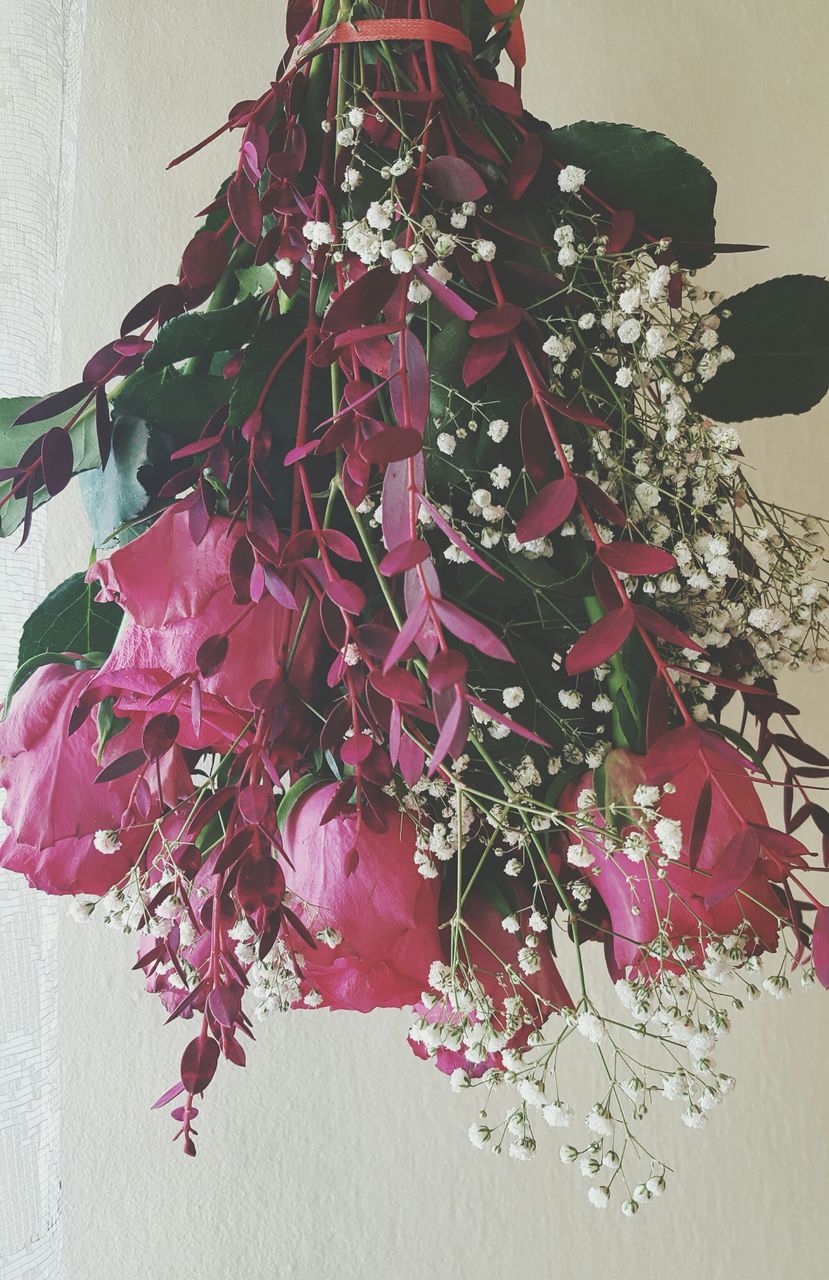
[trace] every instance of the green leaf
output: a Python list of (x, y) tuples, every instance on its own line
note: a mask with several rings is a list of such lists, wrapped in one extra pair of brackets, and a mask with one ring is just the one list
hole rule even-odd
[(97, 756), (97, 762), (99, 766), (103, 763), (103, 754), (108, 743), (119, 734), (130, 724), (130, 719), (117, 716), (114, 709), (115, 703), (114, 697), (109, 697), (104, 699), (99, 703), (97, 711), (97, 727), (98, 733)]
[(240, 303), (210, 311), (186, 313), (172, 318), (161, 327), (151, 349), (144, 358), (143, 367), (147, 372), (153, 372), (191, 357), (210, 356), (218, 352), (235, 351), (247, 343), (250, 339), (261, 305), (256, 299), (249, 297)]
[(733, 349), (736, 359), (721, 366), (713, 378), (693, 398), (698, 410), (721, 422), (734, 422), (777, 415), (803, 413), (819, 402), (829, 389), (829, 282), (817, 276), (792, 275), (761, 283), (727, 300), (717, 309), (723, 317), (719, 332), (721, 343)]
[(712, 261), (714, 254), (710, 248), (715, 236), (714, 206), (716, 195), (716, 181), (703, 163), (661, 134), (625, 124), (581, 122), (543, 134), (545, 144), (558, 161), (587, 169), (587, 186), (616, 209), (625, 208), (633, 212), (641, 229), (658, 238), (666, 236), (703, 247), (676, 249), (681, 263), (689, 267), (700, 267)]
[(269, 293), (279, 277), (275, 269), (270, 263), (265, 263), (259, 266), (240, 268), (236, 272), (243, 298)]
[(81, 572), (71, 576), (53, 590), (29, 617), (23, 627), (18, 654), (19, 667), (45, 653), (82, 655), (94, 651), (107, 654), (111, 651), (124, 613), (116, 603), (97, 603), (94, 598), (98, 587), (84, 581), (85, 575)]
[(303, 794), (322, 780), (312, 774), (308, 774), (301, 777), (292, 785), (282, 798), (277, 809), (277, 820), (280, 830), (283, 830), (289, 814)]
[[(65, 425), (70, 413), (52, 419), (13, 427), (12, 423), (18, 415), (38, 401), (41, 397), (16, 397), (0, 399), (0, 468), (15, 466), (29, 446), (53, 427)], [(95, 424), (94, 409), (89, 408), (70, 431), (73, 446), (74, 472), (78, 473), (99, 466), (99, 456)], [(0, 536), (7, 537), (19, 527), (25, 515), (25, 500), (11, 499), (0, 506)], [(44, 487), (35, 494), (35, 509), (50, 499)], [(5, 498), (12, 488), (12, 480), (0, 482), (0, 499)]]
[(113, 533), (145, 510), (150, 496), (139, 479), (139, 470), (149, 462), (148, 453), (150, 434), (146, 423), (142, 420), (119, 415), (113, 417), (111, 453), (105, 468), (91, 471), (80, 477), (81, 493), (90, 523), (95, 546), (100, 547), (111, 541)]
[(212, 414), (228, 400), (228, 389), (225, 380), (219, 376), (204, 374), (185, 374), (169, 369), (156, 373), (147, 373), (143, 368), (123, 381), (112, 399), (113, 412), (123, 416), (143, 419), (151, 430), (162, 429), (181, 441), (189, 441), (195, 439)]

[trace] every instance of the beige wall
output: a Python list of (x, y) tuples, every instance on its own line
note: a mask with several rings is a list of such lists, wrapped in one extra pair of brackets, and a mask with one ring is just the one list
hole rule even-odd
[[(264, 1026), (245, 1073), (223, 1069), (204, 1103), (200, 1156), (191, 1163), (169, 1144), (170, 1122), (147, 1106), (174, 1078), (186, 1029), (163, 1029), (160, 1005), (142, 993), (128, 944), (111, 933), (67, 924), (63, 931), (64, 1174), (68, 1280), (146, 1280), (151, 1276), (299, 1280), (320, 1275), (350, 1280), (533, 1276), (756, 1280), (780, 1276), (814, 1280), (825, 1274), (829, 1031), (829, 997), (816, 993), (748, 1011), (719, 1058), (738, 1078), (738, 1090), (702, 1134), (687, 1133), (672, 1110), (654, 1117), (652, 1139), (680, 1168), (669, 1195), (632, 1222), (589, 1209), (580, 1177), (559, 1165), (553, 1140), (529, 1167), (475, 1153), (465, 1139), (471, 1108), (405, 1046), (406, 1015), (296, 1015)], [(660, 129), (703, 158), (721, 181), (720, 237), (770, 243), (764, 255), (723, 260), (714, 270), (727, 291), (776, 272), (828, 270), (829, 166), (825, 144), (829, 13), (825, 0), (553, 0), (526, 0), (531, 65), (524, 95), (531, 110), (558, 123), (580, 118), (625, 120)], [(261, 90), (280, 52), (283, 3), (270, 0), (91, 0), (75, 222), (66, 305), (65, 376), (72, 381), (88, 352), (111, 337), (127, 305), (173, 272), (194, 211), (206, 202), (229, 164), (223, 144), (165, 176), (166, 159), (219, 123), (231, 103)], [(744, 430), (744, 440), (761, 484), (792, 505), (827, 511), (828, 409)], [(88, 542), (77, 510), (65, 501), (51, 524), (52, 575), (57, 579), (85, 562)], [(790, 685), (803, 702), (805, 727), (825, 744), (829, 687), (824, 679)]]

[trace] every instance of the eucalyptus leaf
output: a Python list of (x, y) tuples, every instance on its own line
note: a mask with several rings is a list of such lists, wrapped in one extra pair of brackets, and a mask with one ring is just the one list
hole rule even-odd
[(735, 422), (764, 417), (805, 412), (819, 402), (829, 389), (829, 282), (817, 276), (790, 275), (759, 284), (723, 302), (718, 310), (722, 317), (719, 330), (720, 342), (734, 351), (735, 359), (720, 366), (714, 377), (693, 397), (698, 410), (721, 422)]
[(658, 238), (665, 236), (700, 247), (677, 247), (677, 257), (687, 267), (700, 267), (712, 261), (715, 230), (714, 208), (717, 188), (713, 176), (701, 162), (662, 134), (625, 124), (582, 121), (566, 127), (543, 132), (544, 143), (560, 163), (577, 165), (587, 171), (587, 186), (616, 209), (627, 208), (635, 214), (639, 228)]

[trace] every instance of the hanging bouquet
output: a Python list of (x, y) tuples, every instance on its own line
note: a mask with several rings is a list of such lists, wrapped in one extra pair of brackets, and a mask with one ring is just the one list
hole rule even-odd
[[(535, 1150), (538, 1127), (573, 1128), (560, 1157), (582, 1170), (597, 1208), (617, 1194), (626, 1215), (664, 1189), (667, 1166), (648, 1152), (639, 1124), (658, 1096), (677, 1102), (685, 1125), (698, 1129), (734, 1084), (714, 1063), (718, 1044), (746, 1000), (829, 978), (829, 913), (808, 885), (827, 864), (829, 814), (811, 792), (829, 773), (829, 758), (798, 735), (795, 709), (776, 693), (777, 672), (829, 656), (821, 522), (759, 498), (742, 469), (736, 421), (810, 409), (829, 388), (829, 286), (818, 277), (786, 276), (727, 299), (695, 282), (716, 254), (753, 248), (715, 242), (713, 178), (701, 163), (659, 134), (602, 122), (550, 128), (524, 110), (518, 87), (525, 54), (518, 0), (291, 0), (287, 55), (263, 95), (236, 105), (220, 129), (240, 135), (239, 161), (183, 253), (178, 279), (140, 300), (74, 386), (42, 400), (4, 401), (0, 437), (2, 534), (28, 533), (34, 509), (79, 476), (95, 536), (93, 567), (61, 584), (27, 621), (0, 731), (0, 781), (7, 788), (0, 864), (139, 940), (137, 966), (170, 1015), (194, 1023), (176, 1080), (156, 1105), (170, 1106), (185, 1152), (193, 1155), (197, 1104), (223, 1059), (242, 1067), (254, 1017), (283, 1009), (413, 1007), (410, 1047), (477, 1099), (471, 1142), (524, 1160)], [(587, 1105), (575, 1116), (567, 1062), (592, 1083)], [(780, 793), (784, 825), (772, 826), (762, 799)], [(517, 69), (515, 87), (496, 76), (505, 49)]]

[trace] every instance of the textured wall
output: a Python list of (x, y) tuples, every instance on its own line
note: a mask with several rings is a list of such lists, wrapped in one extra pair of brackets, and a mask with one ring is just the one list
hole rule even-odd
[[(673, 1110), (655, 1116), (652, 1142), (680, 1167), (669, 1194), (632, 1222), (590, 1210), (578, 1175), (559, 1166), (555, 1141), (544, 1142), (534, 1165), (520, 1166), (472, 1151), (465, 1138), (470, 1107), (406, 1049), (404, 1016), (296, 1015), (263, 1027), (246, 1072), (223, 1071), (204, 1103), (200, 1157), (191, 1163), (170, 1146), (168, 1120), (148, 1112), (148, 1102), (173, 1079), (185, 1029), (162, 1030), (161, 1007), (142, 994), (127, 945), (116, 935), (68, 924), (63, 929), (62, 1003), (67, 1280), (142, 1280), (153, 1274), (298, 1280), (322, 1274), (345, 1280), (500, 1277), (507, 1272), (583, 1278), (611, 1269), (615, 1279), (794, 1276), (814, 1280), (826, 1273), (820, 1245), (829, 1162), (826, 1066), (829, 1049), (829, 1003), (818, 992), (747, 1011), (718, 1059), (738, 1076), (738, 1090), (701, 1135), (686, 1132)], [(525, 96), (529, 108), (551, 120), (618, 119), (661, 129), (704, 159), (721, 180), (720, 236), (772, 244), (766, 255), (725, 260), (714, 270), (726, 290), (778, 272), (828, 270), (829, 169), (824, 143), (829, 13), (824, 0), (791, 0), (786, 10), (761, 0), (626, 0), (526, 0), (531, 60)], [(76, 215), (65, 323), (66, 377), (111, 333), (130, 301), (172, 273), (191, 218), (224, 173), (228, 154), (221, 145), (165, 177), (165, 160), (223, 118), (229, 103), (258, 91), (269, 77), (280, 45), (281, 3), (93, 0), (90, 12)], [(826, 509), (827, 408), (808, 418), (745, 428), (744, 442), (760, 483), (793, 506)], [(87, 553), (77, 513), (67, 502), (52, 523), (52, 571), (61, 576)], [(791, 681), (803, 701), (805, 728), (825, 742), (829, 683)]]

